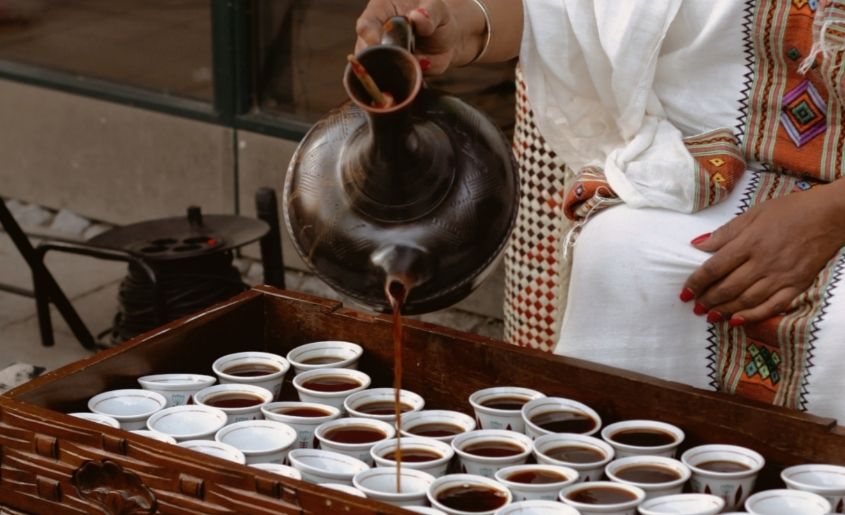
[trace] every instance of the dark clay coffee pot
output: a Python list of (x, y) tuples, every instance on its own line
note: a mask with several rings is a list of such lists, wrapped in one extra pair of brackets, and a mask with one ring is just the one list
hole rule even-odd
[(449, 306), (466, 297), (492, 270), (508, 239), (517, 212), (518, 180), (508, 140), (483, 114), (457, 98), (425, 88), (420, 67), (413, 53), (413, 31), (406, 18), (396, 17), (387, 22), (382, 44), (369, 47), (356, 56), (381, 91), (391, 94), (394, 102), (390, 107), (376, 107), (364, 86), (348, 65), (342, 81), (351, 100), (328, 114), (305, 135), (290, 163), (284, 193), (286, 222), (298, 252), (315, 273), (336, 290), (377, 311), (390, 311), (385, 289), (401, 283), (409, 290), (402, 312), (408, 314), (429, 312)]

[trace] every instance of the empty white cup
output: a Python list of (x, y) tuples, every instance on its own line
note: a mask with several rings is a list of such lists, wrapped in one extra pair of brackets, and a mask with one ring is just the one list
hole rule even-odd
[[(498, 470), (506, 467), (525, 463), (532, 450), (532, 440), (525, 435), (514, 431), (498, 430), (477, 430), (459, 435), (452, 442), (452, 446), (460, 460), (462, 472), (492, 478)], [(512, 455), (502, 456), (492, 456), (482, 455), (472, 452), (473, 447), (497, 443), (511, 446), (519, 450)]]
[[(247, 384), (265, 388), (273, 394), (273, 400), (279, 396), (285, 375), (290, 367), (290, 363), (284, 357), (271, 353), (250, 351), (230, 354), (217, 359), (211, 366), (221, 384)], [(240, 375), (238, 369), (247, 369), (252, 366), (265, 368), (268, 372), (257, 375)]]
[(639, 507), (639, 513), (642, 515), (660, 515), (665, 514), (688, 515), (715, 515), (721, 513), (724, 506), (724, 500), (716, 496), (707, 494), (675, 494), (645, 500)]
[[(350, 395), (344, 400), (344, 408), (350, 417), (372, 418), (394, 423), (396, 418), (394, 410), (395, 390), (391, 388), (374, 388), (357, 392)], [(425, 401), (421, 396), (408, 390), (400, 390), (400, 403), (408, 408), (402, 412), (403, 423), (406, 414), (424, 409)], [(369, 409), (367, 407), (386, 408), (377, 410)]]
[[(455, 452), (450, 445), (433, 439), (416, 437), (402, 437), (401, 442), (401, 449), (404, 457), (415, 451), (421, 451), (439, 455), (441, 457), (427, 461), (408, 461), (403, 457), (401, 468), (407, 468), (421, 470), (435, 477), (444, 475)], [(397, 439), (391, 439), (382, 441), (373, 446), (370, 451), (375, 464), (380, 467), (396, 467), (396, 461), (385, 457), (395, 451), (397, 446)]]
[(162, 442), (172, 444), (177, 444), (176, 440), (171, 436), (161, 433), (153, 431), (147, 430), (132, 430), (131, 433)]
[(249, 466), (263, 470), (285, 477), (292, 479), (301, 480), (302, 478), (300, 472), (293, 467), (277, 463), (253, 463)]
[(759, 492), (750, 496), (745, 503), (745, 510), (752, 514), (763, 515), (823, 515), (831, 512), (832, 508), (829, 502), (819, 495), (810, 492), (786, 489), (778, 489)]
[[(529, 437), (534, 438), (549, 434), (562, 434), (567, 433), (593, 435), (598, 432), (602, 424), (601, 418), (595, 410), (585, 404), (575, 400), (557, 397), (546, 397), (533, 400), (522, 407), (521, 413), (525, 426), (525, 432)], [(538, 423), (537, 417), (548, 417), (554, 414), (576, 420), (581, 421), (579, 431), (555, 431), (541, 427)]]
[(245, 456), (241, 451), (230, 445), (212, 440), (189, 440), (176, 444), (182, 447), (208, 455), (228, 460), (237, 463), (242, 464), (246, 464)]
[(151, 431), (164, 434), (174, 438), (177, 442), (202, 439), (213, 439), (215, 433), (227, 423), (228, 417), (222, 410), (202, 405), (184, 405), (166, 408), (150, 417), (147, 422), (147, 428)]
[(577, 509), (557, 501), (539, 500), (525, 500), (511, 503), (497, 511), (495, 515), (580, 515)]
[[(395, 431), (392, 425), (380, 420), (360, 418), (342, 418), (324, 423), (316, 428), (315, 435), (320, 443), (320, 448), (326, 450), (354, 457), (368, 464), (368, 466), (373, 466), (374, 462), (370, 451), (372, 447), (381, 441), (395, 437)], [(378, 433), (384, 437), (374, 437), (371, 441), (356, 443), (340, 441), (331, 437), (336, 431), (350, 428), (351, 427), (361, 427)]]
[[(494, 429), (515, 431), (525, 433), (525, 425), (521, 415), (522, 405), (534, 399), (545, 397), (545, 394), (535, 390), (521, 387), (504, 386), (487, 388), (476, 391), (469, 397), (469, 401), (474, 410), (479, 429)], [(503, 399), (518, 399), (521, 405), (512, 409), (505, 409), (485, 405)]]
[[(325, 404), (335, 407), (345, 414), (344, 402), (347, 397), (357, 392), (364, 390), (370, 386), (371, 380), (367, 374), (356, 370), (337, 368), (323, 368), (300, 373), (294, 377), (293, 384), (298, 393), (299, 399), (303, 402), (311, 402)], [(325, 391), (315, 389), (305, 385), (312, 380), (327, 377), (337, 377), (346, 378), (358, 384), (347, 389), (335, 391)]]
[[(339, 409), (325, 404), (298, 402), (273, 402), (260, 407), (265, 419), (284, 423), (297, 430), (297, 437), (296, 448), (315, 448), (318, 444), (314, 432), (316, 428), (323, 423), (340, 418), (341, 414)], [(319, 416), (318, 411), (325, 414)], [(309, 416), (303, 415), (305, 412)]]
[(211, 386), (218, 380), (215, 377), (207, 375), (195, 374), (158, 374), (154, 375), (149, 375), (138, 378), (139, 383), (143, 389), (153, 391), (162, 395), (167, 399), (167, 407), (187, 404), (192, 400), (192, 396), (201, 389)]
[(78, 418), (87, 420), (104, 425), (119, 429), (121, 424), (114, 418), (110, 416), (105, 415), (96, 413), (82, 412), (75, 412), (68, 415)]
[[(711, 494), (720, 496), (725, 502), (726, 510), (734, 510), (742, 506), (753, 488), (759, 472), (765, 464), (764, 458), (758, 453), (752, 450), (742, 447), (730, 445), (703, 445), (689, 449), (682, 454), (681, 461), (690, 468), (692, 473), (690, 484), (693, 492)], [(722, 472), (707, 469), (707, 464), (714, 462), (729, 462), (738, 464), (742, 466), (741, 470)]]
[(400, 492), (396, 490), (397, 476), (396, 469), (391, 467), (381, 467), (365, 470), (356, 474), (353, 478), (353, 486), (365, 493), (368, 498), (377, 500), (398, 506), (422, 506), (426, 504), (426, 497), (428, 489), (435, 479), (432, 475), (420, 470), (403, 467), (400, 472)]
[[(607, 443), (597, 438), (585, 435), (568, 433), (543, 435), (534, 440), (534, 455), (537, 463), (559, 465), (571, 468), (579, 472), (579, 481), (597, 481), (601, 479), (605, 467), (614, 457), (614, 449)], [(595, 455), (595, 460), (580, 459), (576, 460), (556, 457), (556, 450), (564, 447), (572, 449), (580, 449)]]
[[(514, 501), (536, 500), (541, 501), (557, 501), (559, 493), (562, 489), (578, 481), (579, 473), (572, 468), (555, 465), (539, 464), (525, 464), (506, 467), (496, 472), (495, 479), (506, 486), (512, 492)], [(533, 472), (531, 471), (562, 476), (560, 480), (546, 482), (532, 483), (516, 480), (519, 474)]]
[(367, 496), (363, 492), (356, 488), (352, 486), (347, 485), (338, 483), (320, 483), (318, 486), (332, 490), (338, 491), (350, 495), (361, 498), (366, 498)]
[(92, 412), (111, 417), (118, 421), (122, 429), (127, 430), (142, 429), (146, 427), (146, 421), (150, 416), (166, 407), (167, 401), (163, 396), (157, 393), (141, 389), (123, 389), (104, 392), (93, 397), (88, 402), (88, 409)]
[(363, 353), (363, 348), (359, 345), (351, 342), (341, 341), (319, 341), (297, 346), (287, 354), (287, 358), (293, 367), (296, 374), (311, 370), (322, 368), (345, 368), (356, 369), (359, 359)]
[(303, 480), (314, 484), (327, 483), (337, 483), (352, 486), (352, 479), (358, 472), (370, 468), (367, 464), (353, 457), (320, 449), (292, 449), (288, 455), (288, 459), (292, 466), (300, 472)]
[(447, 410), (421, 410), (423, 411), (412, 412), (402, 417), (401, 433), (405, 436), (431, 438), (449, 444), (459, 434), (475, 430), (477, 426), (475, 419), (463, 413)]
[(845, 513), (845, 467), (836, 465), (816, 464), (806, 464), (786, 468), (780, 475), (788, 488), (811, 492), (822, 496), (830, 503), (835, 513)]
[(214, 440), (231, 445), (245, 454), (247, 464), (264, 463), (284, 463), (287, 457), (288, 452), (293, 446), (297, 437), (296, 431), (285, 423), (265, 420), (251, 420), (228, 425), (219, 430), (215, 436)]

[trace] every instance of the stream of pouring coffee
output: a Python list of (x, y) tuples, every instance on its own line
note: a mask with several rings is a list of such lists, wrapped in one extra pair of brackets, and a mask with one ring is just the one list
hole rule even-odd
[(386, 293), (392, 309), (393, 317), (394, 368), (394, 409), (396, 420), (395, 425), (397, 444), (395, 453), (396, 469), (396, 493), (401, 492), (401, 463), (402, 459), (401, 446), (401, 408), (400, 397), (402, 378), (402, 343), (403, 331), (401, 313), (403, 304), (410, 290), (409, 284), (393, 278), (388, 280), (386, 287)]

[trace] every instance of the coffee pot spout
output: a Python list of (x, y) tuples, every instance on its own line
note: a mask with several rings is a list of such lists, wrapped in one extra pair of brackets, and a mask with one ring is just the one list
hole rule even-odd
[(372, 253), (371, 261), (374, 266), (384, 271), (385, 277), (385, 288), (389, 290), (395, 282), (401, 284), (406, 292), (430, 280), (436, 267), (435, 258), (426, 249), (410, 244), (395, 244), (381, 247)]

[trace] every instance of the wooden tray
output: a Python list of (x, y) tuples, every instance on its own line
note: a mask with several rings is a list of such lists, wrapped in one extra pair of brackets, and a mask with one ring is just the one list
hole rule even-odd
[[(210, 373), (212, 361), (227, 353), (259, 349), (284, 355), (295, 346), (316, 340), (337, 339), (358, 342), (366, 349), (359, 368), (372, 376), (374, 387), (392, 385), (392, 323), (388, 317), (370, 315), (344, 308), (340, 303), (261, 286), (199, 314), (172, 323), (112, 349), (44, 375), (0, 397), (0, 504), (14, 510), (38, 513), (269, 513), (346, 513), (351, 514), (404, 513), (397, 508), (327, 490), (65, 415), (74, 411), (85, 411), (88, 398), (105, 390), (137, 387), (136, 378), (145, 374), (177, 372)], [(493, 385), (515, 385), (538, 389), (550, 396), (572, 397), (595, 408), (606, 423), (633, 418), (657, 419), (680, 426), (688, 434), (683, 448), (704, 443), (729, 443), (751, 447), (766, 456), (767, 464), (758, 483), (761, 488), (780, 487), (778, 476), (783, 467), (803, 463), (845, 463), (845, 431), (833, 421), (588, 363), (523, 349), (485, 338), (410, 320), (406, 330), (404, 387), (423, 395), (428, 407), (472, 412), (466, 398), (475, 390)], [(288, 376), (281, 396), (289, 398), (296, 396)]]

